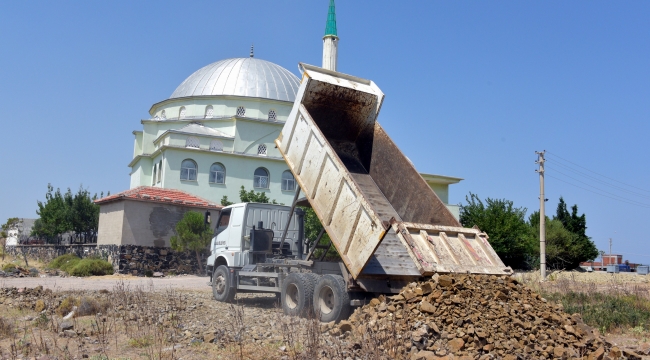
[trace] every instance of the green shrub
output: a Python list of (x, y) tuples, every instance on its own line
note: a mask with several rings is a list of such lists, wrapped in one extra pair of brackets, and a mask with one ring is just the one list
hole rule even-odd
[(3, 271), (7, 272), (11, 272), (16, 269), (16, 265), (12, 263), (6, 263), (2, 268)]
[(64, 299), (56, 310), (56, 313), (60, 316), (64, 316), (71, 312), (74, 306), (78, 306), (80, 302), (79, 298), (73, 297), (71, 296)]
[(69, 271), (68, 271), (70, 275), (75, 276), (97, 276), (110, 275), (114, 273), (113, 265), (107, 261), (100, 259), (95, 259), (87, 258), (81, 260)]
[(70, 273), (71, 268), (75, 266), (81, 259), (77, 255), (73, 254), (65, 254), (56, 258), (50, 262), (48, 266), (51, 268), (55, 268)]
[(74, 254), (65, 254), (54, 259), (49, 265), (49, 267), (62, 270), (73, 276), (93, 276), (95, 275), (100, 276), (113, 274), (113, 265), (102, 259), (93, 257), (81, 259)]

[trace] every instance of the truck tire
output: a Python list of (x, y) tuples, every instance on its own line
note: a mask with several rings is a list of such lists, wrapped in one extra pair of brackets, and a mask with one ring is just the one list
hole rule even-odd
[(230, 271), (228, 267), (224, 265), (219, 265), (214, 271), (212, 279), (212, 289), (213, 295), (216, 301), (232, 303), (236, 294), (236, 289), (232, 287), (230, 275)]
[(321, 277), (314, 290), (313, 299), (313, 305), (314, 313), (319, 317), (321, 322), (329, 322), (334, 321), (338, 322), (348, 318), (351, 310), (350, 304), (350, 300), (343, 277), (339, 275), (334, 275), (328, 274)]
[(311, 302), (313, 295), (314, 284), (311, 279), (304, 274), (300, 273), (290, 273), (285, 279), (282, 285), (281, 297), (281, 301), (284, 314), (291, 316), (305, 316), (311, 307)]

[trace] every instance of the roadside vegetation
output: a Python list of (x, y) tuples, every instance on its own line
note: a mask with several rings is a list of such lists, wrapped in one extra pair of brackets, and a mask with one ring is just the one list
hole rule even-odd
[(97, 276), (110, 275), (114, 272), (112, 264), (105, 260), (97, 258), (88, 258), (82, 259), (74, 254), (66, 254), (56, 258), (49, 263), (49, 268), (58, 269), (66, 272), (72, 276), (78, 276), (82, 277), (89, 276)]
[[(503, 262), (514, 269), (521, 269), (525, 270), (539, 268), (539, 247), (540, 217), (539, 212), (535, 211), (526, 219), (527, 208), (515, 207), (512, 201), (504, 199), (496, 199), (488, 198), (482, 201), (476, 194), (470, 193), (466, 198), (466, 204), (461, 204), (460, 211), (460, 222), (465, 227), (477, 227), (488, 234), (490, 243)], [(548, 269), (574, 269), (578, 267), (580, 262), (594, 260), (599, 254), (595, 245), (586, 234), (586, 214), (579, 214), (577, 205), (572, 205), (570, 213), (564, 200), (561, 196), (556, 209), (556, 214), (552, 218), (546, 217), (546, 260)]]
[(538, 292), (546, 299), (562, 305), (564, 311), (570, 314), (579, 313), (587, 325), (598, 329), (602, 333), (628, 333), (634, 336), (648, 337), (650, 330), (650, 296), (649, 287), (650, 279), (643, 276), (628, 273), (615, 275), (604, 273), (583, 273), (572, 271), (570, 272), (555, 272), (550, 274), (546, 282), (540, 282), (540, 275), (536, 272), (529, 272), (518, 275), (524, 283)]

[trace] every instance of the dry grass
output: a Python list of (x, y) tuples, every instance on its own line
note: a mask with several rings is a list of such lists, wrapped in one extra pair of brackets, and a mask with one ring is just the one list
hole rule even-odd
[(604, 333), (630, 333), (645, 337), (650, 330), (650, 277), (633, 273), (610, 274), (602, 272), (589, 273), (571, 271), (567, 272), (553, 272), (548, 275), (546, 281), (540, 282), (541, 277), (538, 272), (520, 273), (516, 275), (520, 280), (538, 292), (547, 299), (561, 304), (567, 313), (579, 313), (587, 324), (597, 328)]

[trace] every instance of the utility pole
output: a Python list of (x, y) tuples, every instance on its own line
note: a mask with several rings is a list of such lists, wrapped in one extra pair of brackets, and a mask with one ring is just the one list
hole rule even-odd
[(539, 173), (540, 179), (540, 261), (541, 281), (545, 281), (546, 275), (546, 243), (545, 234), (546, 236), (545, 227), (545, 200), (546, 202), (544, 191), (544, 176), (545, 150), (539, 152), (535, 151), (539, 158), (535, 163), (539, 165), (539, 169), (534, 170)]

